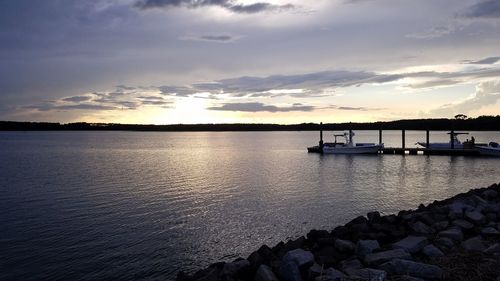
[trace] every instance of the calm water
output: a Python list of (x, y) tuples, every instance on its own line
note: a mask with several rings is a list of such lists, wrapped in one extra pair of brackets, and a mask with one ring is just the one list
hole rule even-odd
[[(0, 132), (0, 280), (95, 280), (99, 279), (158, 280), (172, 279), (179, 269), (195, 270), (219, 260), (229, 261), (239, 256), (245, 257), (262, 244), (274, 245), (279, 241), (304, 235), (312, 228), (330, 229), (359, 215), (374, 210), (389, 213), (445, 198), (472, 188), (486, 186), (500, 181), (499, 167), (500, 159), (438, 156), (353, 156), (308, 154), (304, 148), (317, 143), (318, 132), (279, 132), (157, 133), (125, 132)], [(500, 141), (500, 132), (475, 132), (476, 142)], [(385, 132), (384, 141), (387, 146), (400, 146), (400, 132)], [(376, 132), (357, 132), (357, 142), (376, 142), (379, 138)], [(407, 132), (407, 146), (426, 138), (423, 132)], [(431, 141), (448, 140), (443, 131), (431, 134)]]

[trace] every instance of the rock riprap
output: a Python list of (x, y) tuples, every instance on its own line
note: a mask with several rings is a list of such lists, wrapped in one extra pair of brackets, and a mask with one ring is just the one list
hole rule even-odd
[(415, 280), (454, 280), (457, 260), (451, 257), (471, 255), (470, 262), (474, 268), (459, 268), (465, 276), (468, 271), (477, 274), (476, 268), (483, 259), (488, 263), (480, 280), (500, 280), (500, 185), (495, 184), (490, 187), (472, 190), (441, 201), (436, 201), (426, 206), (421, 204), (416, 210), (401, 211), (397, 214), (383, 215), (375, 211), (356, 218), (344, 225), (336, 227), (332, 231), (322, 230), (312, 230), (304, 237), (285, 242), (281, 242), (272, 248), (264, 245), (244, 259), (240, 258), (230, 262), (218, 262), (191, 275), (179, 272), (177, 281), (238, 281), (337, 281), (348, 280), (352, 281)]

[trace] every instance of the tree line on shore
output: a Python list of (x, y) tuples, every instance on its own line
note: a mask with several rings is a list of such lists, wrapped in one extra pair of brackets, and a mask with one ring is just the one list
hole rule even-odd
[(227, 124), (176, 124), (164, 125), (142, 124), (97, 123), (90, 123), (82, 122), (70, 123), (28, 122), (0, 121), (0, 131), (73, 131), (77, 130), (110, 131), (316, 131), (321, 129), (326, 130), (426, 130), (459, 130), (482, 131), (500, 131), (500, 115), (494, 116), (482, 116), (475, 118), (468, 118), (458, 117), (451, 119), (442, 118), (436, 119), (413, 119), (390, 121), (368, 122), (325, 123), (325, 124), (312, 123), (290, 124), (292, 125), (270, 124), (239, 123)]

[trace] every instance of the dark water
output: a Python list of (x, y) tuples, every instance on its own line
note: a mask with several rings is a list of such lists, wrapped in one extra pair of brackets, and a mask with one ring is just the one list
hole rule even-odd
[[(262, 244), (274, 245), (280, 241), (306, 234), (312, 228), (330, 229), (359, 215), (374, 210), (389, 213), (445, 198), (472, 188), (486, 186), (500, 181), (499, 167), (500, 159), (438, 156), (353, 156), (308, 154), (304, 148), (317, 142), (317, 132), (144, 133), (134, 132), (0, 132), (0, 280), (88, 280), (119, 279), (171, 280), (179, 269), (195, 270), (219, 260), (229, 261), (239, 256), (245, 257)], [(476, 141), (500, 141), (499, 132), (476, 132)], [(400, 132), (388, 132), (383, 135), (386, 146), (400, 145)], [(359, 142), (378, 141), (377, 133), (359, 132), (357, 136)], [(407, 145), (426, 138), (422, 132), (407, 132)], [(432, 141), (446, 140), (444, 133), (436, 132), (431, 137)]]

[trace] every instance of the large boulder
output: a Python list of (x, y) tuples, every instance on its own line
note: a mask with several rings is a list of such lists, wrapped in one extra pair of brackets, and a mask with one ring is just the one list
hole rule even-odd
[(441, 257), (445, 255), (444, 254), (442, 251), (432, 244), (429, 244), (422, 249), (422, 253), (428, 257), (429, 258)]
[(373, 251), (380, 249), (380, 246), (377, 240), (360, 240), (357, 242), (356, 249), (356, 255), (359, 257), (364, 257), (365, 255), (373, 253)]
[(459, 227), (464, 230), (469, 230), (475, 227), (474, 226), (472, 223), (471, 223), (463, 219), (457, 219), (452, 222), (453, 225)]
[(420, 236), (409, 236), (405, 238), (392, 245), (393, 250), (394, 249), (402, 249), (406, 250), (411, 253), (415, 253), (419, 251), (428, 244), (428, 241), (426, 237)]
[(381, 265), (380, 264), (380, 268), (391, 274), (396, 275), (408, 275), (420, 278), (429, 279), (440, 279), (443, 274), (443, 270), (437, 266), (433, 265), (400, 259), (394, 259)]
[(494, 238), (499, 238), (500, 236), (500, 232), (494, 228), (492, 227), (484, 227), (486, 228), (482, 228), (480, 232), (481, 235), (487, 238), (489, 237)]
[(373, 211), (375, 212), (371, 212), (367, 213), (367, 217), (369, 222), (374, 222), (380, 219), (380, 217), (381, 217), (379, 212), (377, 211)]
[(221, 272), (221, 275), (226, 276), (235, 276), (246, 271), (250, 268), (250, 263), (247, 259), (243, 259), (229, 263), (226, 263), (223, 268)]
[(352, 275), (353, 273), (354, 272), (363, 267), (362, 263), (357, 259), (348, 259), (350, 260), (345, 260), (340, 263), (341, 270), (348, 275)]
[(461, 243), (462, 248), (469, 251), (474, 251), (481, 252), (485, 250), (486, 248), (486, 246), (484, 240), (479, 236), (478, 236), (468, 239)]
[(437, 231), (441, 231), (446, 229), (449, 225), (449, 222), (445, 220), (436, 222), (435, 223), (430, 226)]
[(293, 262), (299, 267), (311, 266), (314, 262), (314, 257), (312, 253), (308, 251), (306, 251), (302, 249), (296, 249), (290, 251), (286, 253), (282, 260), (285, 263), (290, 261)]
[(466, 220), (467, 219), (476, 225), (482, 225), (486, 220), (485, 216), (480, 213), (482, 212), (476, 211), (469, 211), (465, 213)]
[(393, 259), (412, 259), (412, 256), (406, 250), (402, 249), (393, 249), (395, 250), (390, 250), (366, 255), (364, 260), (366, 264), (370, 265), (370, 266), (374, 265), (378, 265), (384, 263)]
[(266, 265), (261, 265), (258, 269), (255, 275), (254, 280), (255, 281), (279, 281), (278, 279), (271, 269), (271, 268)]
[(416, 233), (423, 234), (427, 235), (432, 234), (436, 231), (435, 230), (424, 223), (420, 221), (417, 221), (417, 222), (410, 225), (410, 228)]
[(280, 280), (287, 281), (302, 281), (301, 273), (299, 268), (298, 266), (294, 261), (290, 260), (285, 260), (281, 265), (279, 269), (279, 272)]
[(339, 251), (345, 253), (350, 253), (354, 252), (356, 245), (352, 242), (348, 240), (338, 239), (336, 239), (335, 242), (335, 248)]
[(459, 242), (463, 240), (464, 238), (463, 232), (458, 228), (449, 228), (449, 229), (439, 232), (438, 235), (440, 237), (444, 237), (449, 238), (456, 242)]
[(451, 250), (455, 245), (453, 241), (449, 238), (445, 237), (443, 237), (436, 239), (434, 242), (441, 250), (446, 252), (447, 251)]
[(483, 197), (488, 200), (495, 200), (498, 196), (498, 192), (494, 190), (490, 189), (486, 190), (482, 193), (482, 195)]
[(468, 206), (463, 203), (464, 202), (458, 201), (454, 201), (453, 203), (449, 205), (449, 213), (448, 215), (450, 219), (454, 219), (463, 218), (463, 213), (464, 211)]
[(283, 256), (281, 264), (279, 270), (279, 274), (282, 279), (286, 281), (301, 281), (301, 270), (306, 271), (314, 262), (314, 257), (312, 253), (308, 251), (301, 249), (296, 249), (288, 252)]
[(344, 279), (344, 274), (341, 272), (333, 268), (328, 268), (324, 273), (322, 276), (316, 277), (315, 281), (343, 281)]
[(384, 281), (386, 278), (387, 274), (385, 271), (376, 269), (368, 268), (361, 268), (363, 269), (358, 269), (350, 273), (353, 275), (348, 276), (352, 278), (353, 278), (357, 280), (376, 281)]
[(497, 244), (494, 244), (483, 251), (484, 253), (489, 254), (499, 254), (500, 252), (500, 245), (499, 243), (495, 243)]

